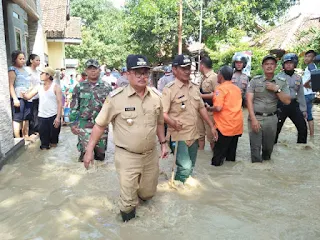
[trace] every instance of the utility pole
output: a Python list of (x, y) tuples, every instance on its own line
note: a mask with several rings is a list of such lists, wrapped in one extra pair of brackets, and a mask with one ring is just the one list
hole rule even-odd
[(179, 5), (179, 17), (178, 34), (178, 54), (182, 54), (182, 19), (183, 7), (183, 3), (182, 5), (183, 0), (180, 0)]

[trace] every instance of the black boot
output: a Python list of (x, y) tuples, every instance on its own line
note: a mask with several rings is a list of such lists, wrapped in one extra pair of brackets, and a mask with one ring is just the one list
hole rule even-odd
[(131, 212), (127, 213), (126, 213), (122, 211), (120, 211), (122, 218), (123, 222), (127, 222), (132, 219), (135, 218), (136, 211), (135, 207)]

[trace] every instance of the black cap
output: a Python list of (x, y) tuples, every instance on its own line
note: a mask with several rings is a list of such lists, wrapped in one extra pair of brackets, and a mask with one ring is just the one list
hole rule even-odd
[(177, 55), (174, 59), (172, 63), (173, 66), (179, 66), (183, 67), (190, 66), (192, 63), (190, 57), (187, 55), (186, 55), (180, 54), (182, 55)]
[(129, 55), (126, 60), (127, 68), (128, 70), (142, 68), (148, 68), (150, 69), (149, 63), (146, 57), (142, 55)]
[(87, 60), (87, 62), (85, 64), (86, 69), (87, 68), (91, 66), (93, 66), (97, 68), (101, 67), (100, 66), (99, 62), (97, 60), (93, 59), (91, 59)]
[(273, 55), (268, 55), (264, 57), (262, 61), (262, 64), (267, 60), (271, 59), (275, 61), (276, 64), (277, 62), (277, 58)]

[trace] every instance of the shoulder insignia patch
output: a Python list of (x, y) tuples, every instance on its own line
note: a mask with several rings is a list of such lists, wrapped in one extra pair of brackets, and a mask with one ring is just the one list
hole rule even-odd
[(151, 90), (159, 96), (161, 97), (161, 95), (162, 95), (160, 91), (158, 91), (155, 87), (151, 87)]
[(286, 81), (286, 78), (278, 76), (277, 79), (282, 81)]
[(115, 91), (110, 92), (110, 96), (111, 98), (123, 91), (124, 88), (122, 87), (120, 87), (114, 90)]
[(253, 80), (254, 79), (258, 79), (264, 76), (260, 75), (256, 75), (258, 76), (255, 76), (251, 79)]
[(164, 86), (167, 87), (169, 88), (174, 85), (175, 82), (173, 81), (169, 83)]

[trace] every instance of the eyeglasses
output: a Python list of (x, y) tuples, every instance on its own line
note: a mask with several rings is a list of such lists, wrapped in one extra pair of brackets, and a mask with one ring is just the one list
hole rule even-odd
[(144, 70), (136, 70), (134, 71), (135, 77), (140, 78), (143, 76), (146, 77), (148, 77), (150, 73), (150, 71), (148, 70), (142, 71)]

